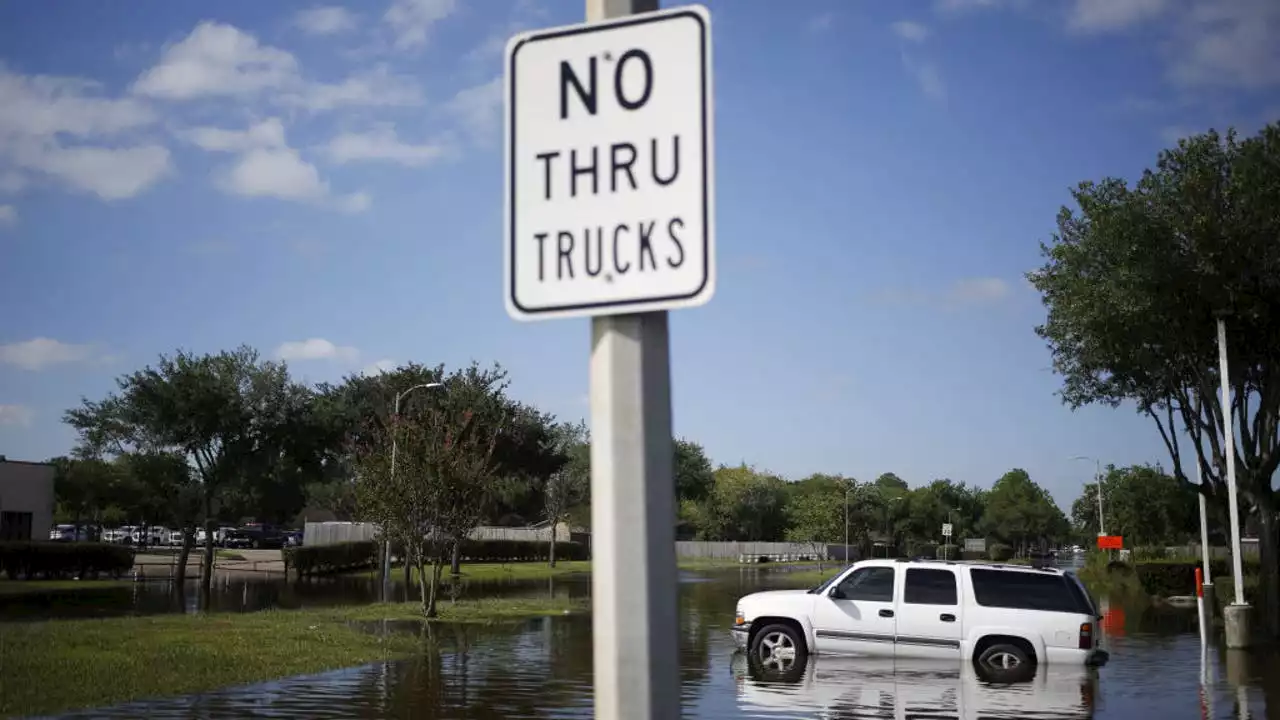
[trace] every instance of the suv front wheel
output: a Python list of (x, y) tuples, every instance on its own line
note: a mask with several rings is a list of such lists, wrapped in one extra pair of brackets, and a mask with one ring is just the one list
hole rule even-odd
[(975, 660), (979, 668), (990, 682), (1016, 682), (1029, 674), (1034, 674), (1034, 659), (1027, 654), (1024, 648), (1008, 643), (995, 643), (982, 651)]
[(808, 651), (805, 639), (795, 628), (787, 624), (771, 624), (755, 633), (750, 649), (751, 656), (766, 671), (785, 672), (797, 666), (802, 666), (807, 658)]

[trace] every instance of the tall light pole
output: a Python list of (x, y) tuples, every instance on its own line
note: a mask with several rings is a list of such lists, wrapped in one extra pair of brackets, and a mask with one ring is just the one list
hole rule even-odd
[(849, 565), (849, 560), (848, 556), (849, 550), (849, 496), (852, 489), (852, 483), (846, 483), (844, 498), (844, 554), (843, 561), (845, 565)]
[(1093, 461), (1095, 464), (1095, 477), (1099, 517), (1098, 521), (1099, 523), (1098, 536), (1105, 535), (1105, 525), (1103, 507), (1103, 496), (1102, 475), (1100, 467), (1100, 461), (1094, 458), (1086, 456), (1076, 456), (1072, 460), (1080, 460)]
[[(397, 451), (397, 435), (394, 420), (399, 418), (401, 400), (415, 390), (444, 388), (443, 384), (438, 382), (430, 382), (414, 385), (395, 395), (393, 407), (393, 420), (390, 464), (389, 471), (389, 480), (394, 483)], [(388, 602), (390, 598), (390, 555), (391, 549), (390, 538), (384, 529), (384, 549), (382, 561), (382, 577), (383, 601)]]

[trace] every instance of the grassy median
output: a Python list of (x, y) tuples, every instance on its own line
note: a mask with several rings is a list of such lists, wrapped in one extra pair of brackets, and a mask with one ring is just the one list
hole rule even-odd
[[(544, 561), (534, 562), (487, 563), (462, 563), (460, 578), (464, 580), (482, 581), (505, 580), (531, 580), (546, 579), (570, 574), (591, 573), (592, 561), (559, 561), (554, 568)], [(682, 558), (678, 560), (678, 569), (693, 571), (709, 571), (740, 568), (772, 569), (786, 567), (806, 567), (814, 570), (796, 571), (795, 575), (805, 575), (816, 570), (818, 563), (814, 561), (800, 561), (783, 563), (741, 564), (733, 560)], [(377, 577), (378, 570), (366, 570), (356, 573), (362, 576)], [(398, 566), (392, 570), (392, 577), (398, 579), (402, 577), (403, 567)], [(442, 577), (447, 582), (450, 577), (447, 567)], [(413, 582), (417, 581), (417, 571), (411, 571)], [(828, 562), (823, 567), (834, 566)]]
[[(164, 615), (83, 620), (57, 620), (0, 624), (0, 716), (49, 714), (159, 696), (192, 693), (351, 666), (409, 655), (421, 646), (412, 634), (373, 635), (352, 624), (359, 621), (421, 619), (419, 602), (286, 611), (278, 610), (242, 614)], [(586, 608), (582, 603), (557, 599), (492, 599), (441, 603), (441, 622), (491, 623), (558, 614)]]

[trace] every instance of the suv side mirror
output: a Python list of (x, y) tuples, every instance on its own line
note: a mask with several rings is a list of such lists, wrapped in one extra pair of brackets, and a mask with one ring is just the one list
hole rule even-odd
[(846, 596), (842, 589), (838, 586), (832, 589), (829, 596), (833, 599), (846, 599)]

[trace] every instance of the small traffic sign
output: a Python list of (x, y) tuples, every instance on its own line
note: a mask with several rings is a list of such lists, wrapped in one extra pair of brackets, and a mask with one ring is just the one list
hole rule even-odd
[(539, 30), (515, 36), (507, 45), (505, 82), (506, 114), (505, 301), (509, 314), (518, 319), (634, 313), (700, 305), (712, 297), (715, 285), (710, 40), (710, 16), (703, 7), (692, 6), (561, 28)]
[(953, 527), (951, 523), (944, 523), (942, 526), (942, 535), (948, 538), (952, 536)]

